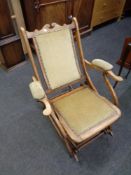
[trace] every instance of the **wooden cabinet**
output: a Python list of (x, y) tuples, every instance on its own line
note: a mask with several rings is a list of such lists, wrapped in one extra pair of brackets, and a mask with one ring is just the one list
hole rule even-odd
[(9, 68), (25, 60), (24, 54), (23, 52), (21, 43), (19, 39), (17, 40), (2, 46), (1, 49), (2, 54), (4, 59), (3, 60), (3, 64), (8, 68)]
[(21, 0), (22, 10), (23, 8), (24, 17), (26, 22), (26, 26), (29, 31), (31, 31), (37, 28), (38, 29), (39, 29), (45, 24), (55, 22), (60, 24), (69, 23), (70, 23), (69, 17), (70, 15), (78, 17), (77, 18), (82, 32), (85, 31), (86, 31), (90, 28), (90, 24), (93, 6), (94, 0), (31, 0), (29, 1), (25, 0)]
[(74, 0), (73, 4), (72, 5), (73, 10), (72, 15), (76, 17), (78, 21), (80, 27), (80, 31), (82, 32), (87, 31), (90, 27), (91, 20), (92, 16), (92, 13), (94, 2), (93, 0)]
[(31, 31), (37, 28), (38, 29), (40, 29), (45, 24), (49, 23), (56, 22), (60, 24), (62, 24), (66, 22), (68, 22), (68, 16), (69, 16), (71, 12), (70, 13), (71, 8), (69, 8), (70, 6), (70, 0), (56, 0), (58, 1), (50, 0), (32, 0), (28, 1), (26, 0), (22, 0), (21, 2), (23, 9), (23, 11), (27, 28), (27, 29)]
[(107, 21), (112, 19), (115, 18), (121, 17), (123, 11), (124, 3), (125, 5), (125, 0), (95, 0), (93, 12), (91, 26), (93, 27)]
[(13, 36), (15, 33), (13, 26), (12, 19), (11, 21), (11, 16), (7, 2), (8, 1), (4, 1), (0, 0), (0, 20), (1, 18), (0, 23), (0, 39), (3, 39), (9, 36)]
[(125, 13), (127, 11), (131, 11), (131, 0), (126, 0), (125, 6), (124, 9)]
[[(19, 35), (18, 24), (23, 24), (20, 22), (22, 17), (19, 13), (19, 19), (17, 19), (15, 12), (18, 11), (18, 5), (17, 7), (15, 6), (19, 4), (18, 3), (18, 0), (9, 0), (11, 1), (5, 0), (0, 0), (0, 38), (0, 64), (7, 68), (9, 68), (25, 60), (24, 53), (22, 47), (22, 46)], [(12, 2), (16, 4), (12, 4), (12, 3)], [(16, 9), (14, 8), (15, 7), (16, 7)]]
[(131, 44), (131, 37), (127, 37), (129, 38), (125, 38), (125, 39), (122, 51), (120, 58), (117, 62), (117, 63), (123, 67), (130, 69), (131, 69), (131, 46), (127, 46), (129, 45), (130, 42)]

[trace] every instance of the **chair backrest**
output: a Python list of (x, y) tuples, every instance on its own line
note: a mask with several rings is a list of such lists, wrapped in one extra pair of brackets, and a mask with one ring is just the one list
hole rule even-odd
[(72, 82), (81, 78), (81, 73), (79, 65), (77, 56), (75, 50), (74, 42), (71, 29), (67, 25), (59, 28), (57, 24), (56, 30), (50, 31), (46, 29), (44, 33), (40, 33), (39, 35), (35, 35), (33, 39), (37, 53), (38, 56), (42, 66), (42, 68), (46, 77), (47, 83), (49, 88), (54, 89), (62, 86)]
[[(85, 66), (84, 56), (81, 43), (79, 31), (79, 27), (76, 18), (72, 18), (72, 23), (68, 25), (64, 24), (65, 25), (61, 26), (55, 23), (45, 25), (41, 30), (36, 30), (33, 32), (29, 32), (24, 30), (24, 28), (21, 28), (21, 32), (24, 39), (27, 50), (27, 52), (31, 61), (36, 79), (40, 80), (40, 78), (30, 46), (29, 41), (29, 39), (33, 39), (33, 41), (38, 58), (40, 65), (46, 84), (48, 88), (44, 90), (49, 94), (57, 90), (62, 89), (68, 87), (72, 88), (72, 85), (78, 82), (81, 84), (81, 83), (86, 82), (82, 80), (86, 80), (91, 89), (95, 90), (95, 88), (86, 70), (86, 64)], [(72, 32), (73, 28), (74, 30), (78, 48), (78, 53), (76, 54), (76, 50), (75, 46), (74, 39)], [(79, 54), (79, 58), (78, 56), (77, 58), (77, 54)]]

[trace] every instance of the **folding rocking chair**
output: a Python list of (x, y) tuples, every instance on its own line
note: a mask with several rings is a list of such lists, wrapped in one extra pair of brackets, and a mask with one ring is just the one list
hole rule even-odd
[[(71, 156), (72, 156), (78, 161), (77, 151), (84, 146), (93, 139), (100, 135), (104, 133), (112, 134), (111, 125), (120, 117), (121, 113), (118, 107), (118, 100), (117, 96), (108, 79), (109, 77), (117, 81), (122, 81), (121, 77), (114, 74), (111, 70), (114, 67), (109, 63), (100, 59), (94, 59), (91, 63), (85, 59), (83, 54), (78, 24), (76, 18), (72, 18), (72, 23), (68, 25), (65, 24), (61, 26), (55, 23), (45, 25), (41, 30), (36, 30), (33, 32), (29, 32), (22, 28), (21, 27), (21, 31), (28, 53), (28, 55), (32, 64), (34, 72), (33, 80), (29, 85), (33, 98), (37, 100), (43, 104), (45, 108), (43, 111), (43, 116), (48, 116), (51, 121), (56, 129), (58, 133), (63, 140)], [(105, 82), (112, 96), (113, 103), (109, 101), (105, 98), (99, 95), (92, 81), (91, 80), (87, 71), (88, 66), (92, 68), (102, 72)], [(38, 73), (38, 70), (31, 50), (29, 40), (32, 39), (38, 59), (45, 83), (45, 84), (42, 88), (42, 82)], [(75, 46), (74, 40), (73, 31), (76, 39), (77, 43)], [(78, 48), (76, 53), (76, 47)]]

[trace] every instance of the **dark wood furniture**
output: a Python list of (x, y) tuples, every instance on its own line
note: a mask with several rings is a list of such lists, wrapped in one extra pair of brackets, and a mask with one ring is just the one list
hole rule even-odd
[(90, 27), (91, 17), (92, 17), (92, 13), (94, 2), (94, 0), (31, 0), (29, 1), (25, 0), (21, 0), (21, 3), (23, 11), (26, 24), (27, 30), (32, 31), (37, 28), (38, 29), (42, 28), (44, 24), (55, 22), (61, 24), (68, 23), (66, 24), (70, 23), (69, 15), (70, 16), (75, 16), (77, 19), (80, 27), (80, 31), (83, 32), (87, 32)]
[(120, 65), (121, 65), (124, 59), (124, 65), (123, 66), (128, 69), (130, 68), (131, 64), (131, 51), (129, 50), (128, 49), (128, 44), (131, 43), (131, 37), (129, 37), (125, 39), (124, 45), (122, 51), (121, 56), (117, 63)]
[[(121, 56), (117, 63), (120, 65), (120, 69), (119, 70), (118, 75), (121, 75), (122, 71), (124, 67), (128, 69), (129, 69), (125, 77), (126, 78), (127, 78), (131, 70), (131, 37), (127, 38), (126, 37), (122, 51)], [(114, 85), (114, 89), (116, 87), (117, 83), (117, 81)]]
[(131, 0), (126, 0), (125, 7), (124, 8), (124, 12), (131, 11)]
[(21, 26), (22, 22), (22, 16), (20, 12), (20, 11), (17, 13), (19, 14), (16, 14), (18, 10), (20, 10), (20, 6), (18, 6), (18, 0), (13, 0), (9, 1), (5, 0), (0, 0), (0, 39), (0, 64), (5, 67), (8, 68), (10, 68), (15, 65), (25, 60), (24, 53), (23, 51), (18, 29), (19, 27), (18, 25), (20, 24)]

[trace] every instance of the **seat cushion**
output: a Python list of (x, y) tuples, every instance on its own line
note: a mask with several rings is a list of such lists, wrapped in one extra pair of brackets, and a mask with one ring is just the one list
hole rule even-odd
[(82, 88), (82, 89), (75, 91), (67, 96), (64, 96), (53, 102), (53, 104), (57, 112), (60, 114), (62, 123), (63, 123), (68, 133), (71, 137), (75, 141), (79, 142), (89, 137), (102, 130), (111, 124), (120, 117), (120, 110), (107, 100), (88, 88)]

